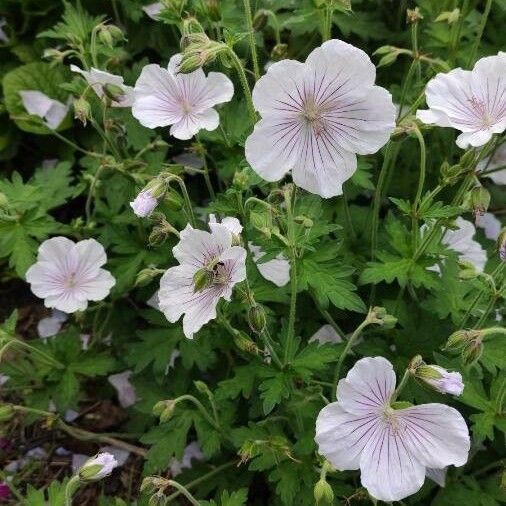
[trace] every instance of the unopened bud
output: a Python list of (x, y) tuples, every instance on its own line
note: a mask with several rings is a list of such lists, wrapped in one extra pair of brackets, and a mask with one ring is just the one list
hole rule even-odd
[(311, 228), (313, 225), (313, 220), (310, 219), (310, 218), (303, 216), (296, 216), (294, 219), (295, 223), (302, 225), (305, 228)]
[(475, 265), (468, 261), (460, 259), (458, 263), (460, 270), (458, 275), (460, 279), (466, 280), (469, 279), (475, 279), (478, 275)]
[(459, 164), (462, 168), (467, 169), (471, 167), (474, 163), (476, 156), (474, 150), (470, 150), (466, 152), (460, 157)]
[(481, 331), (473, 329), (463, 329), (453, 332), (449, 337), (446, 344), (443, 349), (449, 351), (458, 351), (469, 344), (473, 341), (481, 337)]
[(152, 411), (154, 415), (159, 417), (167, 406), (167, 402), (169, 401), (161, 400), (163, 401), (159, 401), (153, 406)]
[(483, 216), (488, 209), (490, 202), (491, 198), (490, 194), (487, 189), (482, 186), (476, 186), (469, 191), (466, 195), (464, 199), (464, 207), (472, 211), (475, 217)]
[(91, 108), (88, 102), (83, 98), (85, 97), (81, 97), (74, 101), (74, 112), (75, 118), (82, 122), (85, 127), (87, 123), (87, 120), (91, 118)]
[(464, 389), (464, 385), (462, 381), (462, 377), (460, 373), (456, 372), (450, 372), (443, 368), (437, 365), (429, 365), (423, 364), (417, 368), (414, 376), (433, 388), (437, 391), (444, 394), (461, 395)]
[(314, 489), (314, 497), (317, 504), (332, 504), (334, 499), (334, 494), (331, 486), (326, 480), (322, 478), (315, 484)]
[(160, 490), (156, 492), (155, 492), (150, 498), (148, 502), (148, 506), (165, 506), (167, 503), (167, 498), (161, 490)]
[(160, 274), (160, 269), (155, 268), (151, 267), (147, 267), (149, 268), (142, 269), (137, 275), (135, 283), (135, 286), (146, 286), (155, 278)]
[(102, 25), (98, 33), (99, 40), (105, 45), (109, 47), (113, 47), (116, 41), (123, 39), (123, 33), (120, 28), (114, 25)]
[(283, 43), (279, 43), (274, 46), (271, 52), (270, 56), (273, 61), (279, 61), (287, 58), (288, 54), (288, 45)]
[(109, 83), (104, 84), (102, 87), (105, 96), (111, 100), (111, 101), (120, 102), (122, 97), (126, 94), (123, 88), (117, 85)]
[(236, 171), (234, 174), (232, 183), (234, 187), (240, 190), (245, 190), (249, 188), (251, 183), (250, 182), (250, 171), (247, 169), (242, 169), (244, 170)]
[(7, 208), (9, 203), (7, 196), (2, 192), (0, 192), (0, 208)]
[(371, 323), (375, 323), (384, 327), (388, 329), (395, 327), (397, 322), (397, 318), (392, 315), (388, 314), (386, 309), (382, 307), (375, 307), (370, 310), (368, 317)]
[(154, 227), (150, 234), (148, 238), (148, 244), (151, 246), (158, 246), (164, 243), (168, 236), (167, 232), (164, 228), (160, 227)]
[(209, 389), (207, 385), (203, 381), (197, 380), (198, 381), (194, 381), (194, 384), (197, 389), (200, 393), (208, 393), (209, 391)]
[(239, 331), (234, 334), (234, 342), (239, 349), (248, 353), (255, 354), (259, 354), (259, 349), (254, 341), (253, 341), (243, 332)]
[(86, 461), (79, 471), (79, 479), (84, 482), (88, 482), (97, 481), (109, 475), (118, 464), (114, 456), (109, 453), (106, 452), (98, 454), (94, 457)]
[(481, 339), (476, 339), (464, 346), (461, 354), (464, 364), (470, 365), (476, 362), (482, 356), (484, 346)]
[(10, 421), (14, 413), (14, 410), (11, 404), (4, 404), (0, 406), (0, 423), (4, 423)]
[(504, 227), (501, 231), (498, 237), (497, 241), (497, 245), (499, 257), (502, 262), (506, 262), (506, 227)]
[(43, 54), (43, 58), (52, 60), (55, 64), (57, 62), (59, 63), (63, 62), (63, 61), (65, 57), (65, 53), (57, 49), (51, 48), (47, 48), (49, 49), (45, 49)]
[(210, 39), (205, 33), (203, 28), (195, 18), (191, 17), (187, 18), (183, 22), (183, 35), (180, 41), (180, 47), (183, 52), (191, 46), (197, 47), (195, 46), (203, 47), (209, 43)]
[(213, 271), (205, 267), (203, 267), (195, 272), (193, 276), (194, 293), (196, 293), (206, 289), (212, 286), (215, 278)]
[(264, 308), (260, 305), (256, 304), (249, 309), (248, 314), (248, 323), (252, 331), (259, 334), (262, 333), (265, 328), (266, 324), (266, 316)]
[(423, 17), (418, 7), (414, 8), (416, 9), (407, 9), (406, 16), (406, 20), (407, 24), (411, 24), (416, 23), (420, 20), (424, 18)]
[(253, 30), (257, 32), (261, 31), (266, 26), (268, 19), (268, 14), (266, 10), (264, 9), (259, 9), (261, 10), (257, 11), (253, 19)]

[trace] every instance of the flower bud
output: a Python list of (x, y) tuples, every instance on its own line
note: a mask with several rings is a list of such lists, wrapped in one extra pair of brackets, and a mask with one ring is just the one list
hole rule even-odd
[(167, 503), (167, 499), (163, 492), (159, 490), (151, 496), (148, 502), (148, 506), (165, 506)]
[(14, 413), (14, 411), (13, 407), (9, 404), (4, 404), (0, 406), (0, 423), (4, 423), (10, 421)]
[(113, 47), (115, 42), (124, 39), (123, 33), (120, 28), (114, 25), (102, 25), (98, 33), (99, 40), (105, 45), (109, 47)]
[(213, 271), (205, 267), (203, 267), (195, 272), (193, 276), (194, 292), (195, 293), (199, 292), (208, 288), (212, 286), (214, 281), (215, 276)]
[(168, 421), (172, 418), (176, 406), (176, 402), (172, 400), (166, 400), (168, 401), (164, 401), (164, 408), (160, 415), (159, 416), (160, 423), (164, 423)]
[(197, 380), (198, 381), (194, 381), (194, 384), (197, 389), (200, 393), (206, 393), (210, 392), (208, 386), (203, 381)]
[(406, 16), (406, 20), (407, 24), (411, 24), (416, 23), (420, 20), (423, 19), (423, 15), (420, 12), (419, 8), (417, 7), (414, 9), (407, 9)]
[(466, 260), (459, 259), (458, 264), (460, 270), (458, 275), (460, 279), (466, 280), (467, 279), (473, 279), (477, 277), (478, 273), (474, 264)]
[(167, 406), (167, 402), (169, 401), (163, 400), (161, 401), (159, 401), (153, 406), (152, 411), (153, 414), (158, 417), (160, 416)]
[(160, 270), (152, 267), (148, 267), (138, 272), (135, 282), (135, 286), (146, 286), (155, 278), (160, 274)]
[(314, 497), (317, 504), (323, 503), (332, 504), (334, 499), (334, 494), (332, 488), (328, 482), (323, 478), (315, 484), (314, 489)]
[(478, 216), (483, 216), (488, 209), (490, 202), (491, 198), (490, 194), (487, 189), (482, 186), (476, 186), (469, 191), (466, 195), (464, 199), (464, 207), (472, 211), (476, 218)]
[(475, 160), (475, 153), (473, 150), (469, 150), (462, 155), (459, 161), (459, 165), (460, 165), (462, 169), (466, 169), (470, 168), (473, 164)]
[(255, 304), (248, 310), (248, 323), (252, 331), (259, 334), (262, 333), (265, 328), (266, 324), (266, 316), (264, 308), (261, 305)]
[(251, 186), (250, 177), (250, 173), (249, 169), (242, 169), (244, 170), (236, 171), (234, 174), (232, 183), (234, 187), (240, 190), (246, 190)]
[(118, 463), (112, 454), (106, 452), (98, 454), (94, 457), (86, 461), (79, 471), (78, 475), (80, 480), (84, 482), (90, 482), (97, 481), (111, 474), (112, 470), (118, 465)]
[(138, 217), (145, 217), (149, 216), (156, 207), (158, 203), (158, 201), (149, 190), (141, 191), (134, 200), (129, 203), (134, 212)]
[(392, 315), (388, 314), (386, 309), (382, 307), (374, 307), (369, 311), (368, 318), (370, 323), (374, 323), (382, 326), (387, 329), (394, 328), (397, 322), (397, 318)]
[(122, 97), (126, 94), (123, 88), (117, 85), (109, 83), (104, 84), (102, 87), (105, 96), (112, 101), (119, 102), (121, 102)]
[(148, 244), (151, 246), (158, 246), (164, 243), (168, 236), (168, 231), (162, 227), (156, 226), (158, 227), (154, 227), (150, 234), (148, 238)]
[(416, 369), (415, 376), (420, 379), (440, 393), (454, 395), (458, 396), (462, 394), (464, 387), (461, 374), (457, 372), (449, 372), (445, 369), (436, 365), (426, 365), (424, 364)]
[(5, 208), (7, 208), (9, 203), (7, 196), (2, 192), (0, 192), (0, 209)]
[(221, 20), (220, 1), (218, 0), (207, 0), (206, 2), (207, 6), (207, 10), (209, 17), (210, 20), (214, 22), (218, 22)]
[(313, 220), (305, 216), (297, 216), (294, 218), (294, 222), (301, 225), (305, 228), (310, 228), (314, 225)]
[(481, 356), (483, 352), (484, 347), (481, 339), (477, 338), (464, 346), (461, 354), (464, 364), (470, 365), (476, 362)]
[(472, 341), (481, 337), (481, 333), (479, 330), (469, 329), (463, 329), (455, 332), (450, 335), (448, 339), (446, 344), (443, 349), (449, 351), (458, 351), (472, 342)]
[(279, 61), (287, 58), (288, 54), (288, 48), (287, 44), (281, 43), (279, 43), (274, 46), (271, 52), (270, 56), (273, 61)]
[(75, 118), (79, 120), (86, 126), (87, 120), (91, 118), (91, 108), (88, 102), (82, 97), (78, 98), (80, 99), (75, 100), (73, 104), (74, 108), (74, 114)]
[(261, 9), (256, 12), (256, 13), (253, 19), (253, 30), (257, 32), (261, 31), (266, 26), (268, 19), (268, 14), (266, 10), (265, 9)]
[(234, 336), (234, 342), (239, 349), (248, 353), (255, 354), (259, 354), (259, 349), (254, 341), (253, 341), (243, 332), (238, 331)]

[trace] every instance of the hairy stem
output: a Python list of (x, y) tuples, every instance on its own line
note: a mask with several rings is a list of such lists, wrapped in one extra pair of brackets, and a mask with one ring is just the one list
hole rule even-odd
[(260, 74), (258, 61), (256, 47), (253, 25), (252, 14), (251, 9), (250, 0), (243, 0), (243, 4), (245, 12), (246, 23), (247, 25), (249, 42), (255, 80), (257, 80), (260, 78)]
[(426, 174), (426, 148), (424, 138), (422, 134), (418, 128), (415, 128), (414, 132), (418, 139), (420, 150), (420, 170), (417, 190), (412, 210), (412, 230), (413, 250), (416, 250), (418, 235), (418, 214), (420, 207), (423, 190)]

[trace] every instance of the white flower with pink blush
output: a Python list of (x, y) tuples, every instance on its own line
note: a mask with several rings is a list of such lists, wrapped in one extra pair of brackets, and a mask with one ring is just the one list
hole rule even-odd
[(158, 204), (158, 200), (153, 196), (149, 190), (145, 190), (140, 192), (134, 200), (135, 201), (130, 202), (130, 205), (134, 212), (138, 217), (147, 217), (151, 214)]
[(396, 384), (396, 377), (391, 363), (383, 357), (362, 358), (352, 367), (345, 378), (340, 380), (337, 389), (337, 402), (330, 403), (320, 411), (316, 423), (316, 441), (319, 452), (339, 471), (360, 469), (362, 484), (373, 498), (387, 502), (398, 501), (416, 492), (422, 487), (428, 469), (442, 469), (450, 465), (461, 466), (467, 462), (470, 445), (469, 431), (461, 414), (453, 408), (442, 404), (434, 403), (397, 409), (390, 405)]
[(89, 301), (96, 301), (103, 300), (109, 293), (115, 282), (114, 277), (106, 270), (101, 268), (107, 261), (106, 253), (102, 245), (93, 239), (82, 240), (76, 243), (64, 237), (54, 237), (43, 242), (39, 247), (37, 262), (29, 268), (26, 274), (26, 281), (30, 283), (32, 292), (38, 297), (43, 299), (46, 307), (55, 308), (66, 313), (72, 313), (79, 310), (86, 310)]
[(186, 337), (191, 339), (205, 324), (216, 317), (216, 307), (220, 299), (231, 300), (233, 286), (246, 278), (246, 250), (240, 246), (233, 246), (233, 235), (225, 225), (218, 223), (210, 224), (211, 232), (195, 229), (189, 225), (180, 233), (180, 241), (173, 249), (173, 255), (180, 265), (168, 269), (160, 280), (160, 289), (158, 293), (159, 307), (169, 321), (174, 323), (183, 315), (183, 330)]
[(471, 71), (456, 68), (447, 73), (438, 73), (426, 86), (426, 101), (429, 109), (417, 111), (417, 116), (422, 122), (443, 127), (451, 127), (462, 132), (457, 138), (456, 143), (460, 148), (477, 147), (485, 145), (496, 134), (504, 132), (506, 125), (506, 52), (500, 52), (496, 55), (483, 58), (479, 60)]
[(308, 191), (327, 198), (342, 194), (342, 184), (351, 177), (357, 168), (356, 154), (372, 154), (379, 150), (388, 140), (395, 127), (395, 110), (390, 93), (375, 84), (376, 70), (368, 55), (358, 48), (339, 40), (330, 40), (311, 52), (304, 63), (287, 59), (272, 64), (265, 75), (258, 80), (253, 91), (253, 102), (262, 119), (256, 124), (253, 132), (247, 139), (245, 147), (246, 159), (256, 173), (268, 181), (278, 181), (291, 170), (294, 183)]
[(420, 374), (416, 376), (437, 391), (444, 394), (449, 394), (459, 396), (463, 393), (464, 387), (461, 374), (457, 372), (450, 372), (443, 368), (437, 365), (430, 365), (426, 366), (422, 366)]
[(49, 129), (56, 130), (61, 124), (69, 111), (70, 101), (65, 104), (57, 100), (51, 98), (42, 92), (37, 90), (23, 90), (19, 92), (21, 97), (23, 106), (29, 114), (39, 117)]
[(192, 138), (199, 130), (203, 129), (211, 131), (216, 129), (219, 124), (219, 116), (214, 106), (231, 100), (234, 90), (232, 82), (225, 74), (217, 72), (211, 72), (206, 76), (203, 70), (199, 69), (187, 74), (178, 73), (178, 67), (182, 58), (182, 54), (176, 54), (170, 59), (167, 69), (163, 68), (156, 64), (149, 64), (144, 67), (135, 85), (134, 102), (132, 108), (132, 114), (144, 126), (148, 128), (165, 127), (171, 125), (170, 134), (179, 139), (186, 140)]

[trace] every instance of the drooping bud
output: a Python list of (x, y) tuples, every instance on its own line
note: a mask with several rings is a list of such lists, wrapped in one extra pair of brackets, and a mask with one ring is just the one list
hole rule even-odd
[(250, 339), (244, 332), (239, 331), (234, 334), (234, 342), (239, 349), (248, 353), (254, 354), (258, 354), (260, 350), (259, 349), (255, 342)]
[(11, 404), (4, 404), (0, 406), (0, 423), (4, 423), (10, 421), (14, 413), (14, 410)]
[(468, 345), (473, 341), (480, 338), (482, 334), (480, 330), (470, 329), (463, 329), (453, 332), (449, 337), (446, 344), (443, 349), (449, 351), (460, 351), (464, 347)]
[(470, 365), (476, 362), (482, 355), (484, 346), (481, 339), (477, 338), (464, 346), (461, 354), (464, 364)]
[(466, 260), (459, 259), (458, 264), (460, 270), (458, 275), (460, 279), (466, 280), (469, 279), (473, 279), (477, 277), (478, 273), (474, 264)]
[(109, 453), (105, 452), (98, 454), (94, 457), (86, 461), (79, 471), (78, 475), (80, 480), (84, 482), (91, 482), (100, 480), (109, 475), (118, 464), (114, 456)]
[(475, 217), (483, 216), (488, 209), (490, 202), (491, 198), (490, 194), (487, 189), (482, 186), (476, 186), (469, 191), (464, 198), (464, 202), (463, 204), (466, 209), (472, 210)]
[(154, 415), (159, 417), (160, 423), (164, 423), (168, 421), (172, 416), (176, 406), (176, 402), (173, 400), (163, 400), (165, 401), (160, 401), (155, 404), (152, 409)]
[(167, 503), (167, 498), (161, 490), (160, 490), (156, 492), (155, 492), (150, 498), (148, 502), (148, 506), (165, 506)]
[(279, 61), (287, 58), (288, 54), (288, 45), (283, 43), (279, 43), (274, 46), (271, 52), (270, 56), (273, 61)]
[(457, 372), (450, 372), (443, 368), (437, 365), (427, 365), (423, 364), (416, 369), (415, 376), (439, 392), (445, 394), (449, 394), (458, 396), (462, 394), (464, 387), (461, 374)]
[(150, 190), (146, 190), (140, 192), (134, 200), (129, 203), (134, 212), (138, 217), (147, 217), (151, 214), (158, 204), (158, 200), (153, 195)]
[(266, 26), (268, 19), (268, 13), (265, 9), (261, 9), (256, 12), (256, 13), (253, 19), (253, 30), (257, 32), (261, 31)]
[(169, 234), (168, 231), (163, 227), (157, 226), (152, 229), (152, 230), (148, 238), (148, 244), (151, 246), (158, 246), (164, 243), (166, 239), (167, 239)]
[(248, 323), (252, 331), (256, 333), (261, 334), (265, 328), (266, 324), (266, 316), (264, 308), (261, 305), (255, 304), (248, 310)]
[(328, 482), (322, 477), (314, 486), (314, 497), (317, 504), (332, 504), (334, 500), (334, 494), (332, 488)]
[(423, 19), (423, 15), (420, 12), (419, 8), (417, 7), (414, 9), (407, 9), (406, 16), (406, 20), (407, 24), (411, 24), (416, 23), (420, 20)]
[(305, 216), (297, 216), (294, 218), (294, 222), (301, 225), (305, 228), (310, 228), (314, 225), (313, 220)]
[(121, 102), (122, 97), (125, 95), (125, 90), (121, 87), (117, 85), (109, 83), (104, 84), (102, 87), (105, 96), (112, 101), (117, 102)]
[(115, 25), (102, 25), (98, 33), (99, 39), (103, 44), (109, 47), (113, 47), (116, 41), (122, 40), (124, 38), (123, 33), (120, 28)]
[(374, 323), (382, 326), (387, 329), (395, 327), (397, 322), (397, 318), (392, 315), (388, 314), (387, 310), (383, 307), (374, 307), (369, 311), (368, 318), (370, 323)]
[(146, 286), (163, 271), (159, 269), (152, 267), (147, 267), (149, 268), (142, 269), (137, 275), (135, 283), (135, 286)]
[(240, 190), (245, 190), (249, 188), (251, 184), (250, 179), (251, 181), (251, 173), (249, 169), (242, 169), (244, 170), (236, 171), (234, 174), (232, 183), (234, 187)]
[(89, 103), (82, 96), (73, 102), (74, 109), (74, 114), (75, 118), (82, 122), (85, 127), (87, 123), (87, 120), (91, 118), (91, 108)]

